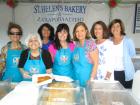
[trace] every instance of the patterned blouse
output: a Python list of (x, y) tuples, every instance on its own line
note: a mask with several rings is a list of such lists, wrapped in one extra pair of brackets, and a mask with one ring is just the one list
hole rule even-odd
[[(7, 54), (7, 50), (10, 49), (11, 49), (11, 42), (9, 42), (1, 49), (0, 60), (0, 72), (4, 72), (3, 71), (5, 67), (6, 60)], [(23, 50), (27, 48), (27, 47), (20, 42), (20, 44), (19, 48), (16, 49), (20, 50)]]
[[(85, 54), (86, 58), (88, 59), (89, 63), (93, 63), (90, 56), (90, 52), (94, 51), (97, 47), (93, 39), (86, 39), (84, 44)], [(80, 43), (78, 42), (76, 42), (76, 47), (81, 47)]]

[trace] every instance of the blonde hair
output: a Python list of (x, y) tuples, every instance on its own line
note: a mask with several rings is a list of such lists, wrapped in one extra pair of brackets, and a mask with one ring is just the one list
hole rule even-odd
[(40, 49), (42, 46), (42, 42), (40, 36), (36, 33), (34, 34), (29, 34), (25, 40), (25, 45), (28, 46), (29, 40), (33, 38), (37, 38), (37, 39), (40, 44)]

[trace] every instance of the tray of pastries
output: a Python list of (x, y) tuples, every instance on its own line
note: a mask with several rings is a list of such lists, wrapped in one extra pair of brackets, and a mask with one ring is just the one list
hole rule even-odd
[(64, 82), (51, 82), (53, 83), (49, 83), (47, 86), (47, 87), (41, 89), (40, 93), (39, 102), (38, 100), (38, 105), (87, 105), (86, 102), (86, 97), (84, 93), (84, 90), (76, 85), (74, 84), (76, 83)]

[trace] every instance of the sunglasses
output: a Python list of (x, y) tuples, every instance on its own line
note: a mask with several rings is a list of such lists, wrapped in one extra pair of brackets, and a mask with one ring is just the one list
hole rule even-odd
[(9, 32), (9, 35), (22, 35), (22, 33), (20, 32)]

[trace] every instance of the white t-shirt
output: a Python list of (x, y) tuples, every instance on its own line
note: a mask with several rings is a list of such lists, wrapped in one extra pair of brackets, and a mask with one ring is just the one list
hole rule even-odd
[(111, 76), (112, 74), (111, 79), (115, 80), (114, 79), (114, 75), (113, 77), (114, 73), (113, 75), (114, 69), (114, 55), (113, 57), (114, 51), (112, 50), (113, 46), (113, 42), (108, 39), (106, 39), (103, 43), (99, 44), (97, 44), (97, 47), (99, 51), (99, 63), (97, 73), (97, 79), (99, 80), (103, 80), (105, 77), (107, 72), (111, 72), (112, 73)]
[(116, 71), (123, 71), (124, 70), (123, 59), (123, 39), (120, 44), (114, 45), (114, 53), (115, 51), (114, 56), (115, 60), (114, 64), (115, 62), (114, 69)]

